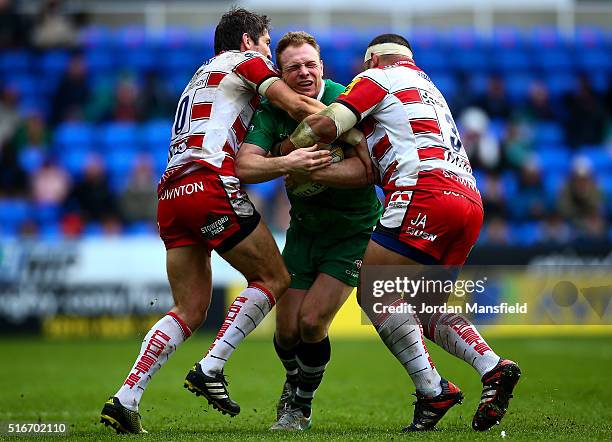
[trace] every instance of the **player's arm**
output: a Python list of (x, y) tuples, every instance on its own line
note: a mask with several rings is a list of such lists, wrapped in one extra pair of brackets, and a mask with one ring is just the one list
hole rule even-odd
[[(326, 109), (326, 106), (318, 100), (299, 94), (294, 91), (283, 81), (278, 78), (269, 78), (260, 86), (259, 90), (271, 103), (287, 112), (293, 119), (299, 122), (306, 118)], [(356, 146), (363, 139), (363, 134), (359, 131), (355, 129), (342, 134), (342, 140), (352, 146)], [(284, 154), (288, 153), (296, 148), (287, 144), (283, 144), (284, 149), (280, 150)]]
[(365, 187), (374, 183), (368, 176), (368, 171), (356, 153), (352, 149), (346, 152), (347, 157), (342, 161), (332, 164), (326, 168), (313, 171), (310, 175), (311, 180), (318, 183), (331, 187), (338, 188), (358, 188)]
[(303, 120), (289, 138), (290, 144), (297, 148), (308, 146), (320, 142), (329, 144), (375, 110), (388, 93), (388, 89), (382, 84), (386, 82), (386, 77), (383, 73), (370, 70), (360, 76), (356, 77), (336, 101), (322, 111)]
[(287, 156), (279, 157), (268, 156), (268, 151), (256, 145), (244, 142), (241, 147), (236, 158), (235, 168), (237, 176), (241, 182), (249, 184), (268, 181), (287, 174), (296, 173), (306, 174), (328, 167), (331, 163), (332, 158), (328, 150), (318, 150), (318, 146), (311, 146), (307, 148), (296, 149)]

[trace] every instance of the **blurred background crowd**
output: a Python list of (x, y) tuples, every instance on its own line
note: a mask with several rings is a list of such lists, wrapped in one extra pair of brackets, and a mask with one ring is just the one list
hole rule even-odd
[[(58, 1), (43, 1), (35, 14), (20, 14), (12, 0), (0, 0), (0, 236), (4, 238), (36, 238), (48, 240), (96, 235), (130, 235), (155, 234), (156, 183), (165, 167), (170, 130), (177, 100), (193, 72), (213, 54), (213, 27), (167, 27), (152, 34), (142, 25), (110, 26), (93, 22), (85, 13), (66, 14)], [(570, 38), (551, 26), (496, 26), (487, 37), (466, 26), (437, 30), (416, 26), (403, 33), (413, 44), (416, 64), (427, 72), (447, 99), (461, 132), (485, 203), (485, 225), (479, 242), (492, 245), (570, 244), (579, 241), (606, 242), (612, 239), (612, 131), (612, 29), (595, 26), (578, 27)], [(312, 31), (320, 42), (326, 77), (345, 84), (358, 72), (367, 42), (382, 30), (361, 26), (336, 28), (323, 32)], [(250, 187), (249, 193), (274, 231), (282, 232), (288, 224), (288, 207), (282, 180)], [(272, 45), (285, 31), (297, 28), (274, 28)]]

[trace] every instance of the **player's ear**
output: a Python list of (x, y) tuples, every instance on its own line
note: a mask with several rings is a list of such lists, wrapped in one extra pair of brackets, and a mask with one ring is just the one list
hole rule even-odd
[(240, 50), (244, 52), (244, 51), (252, 49), (253, 43), (251, 39), (248, 35), (247, 33), (243, 33), (242, 37), (241, 38)]
[(372, 55), (369, 67), (370, 69), (378, 67), (380, 64), (380, 56), (376, 54), (372, 54)]
[(324, 64), (322, 59), (320, 59), (321, 77), (322, 76), (324, 76)]

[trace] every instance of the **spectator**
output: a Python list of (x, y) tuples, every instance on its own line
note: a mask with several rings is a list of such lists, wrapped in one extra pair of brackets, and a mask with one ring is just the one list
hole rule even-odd
[(12, 140), (18, 130), (21, 120), (21, 118), (17, 108), (18, 98), (18, 92), (14, 89), (10, 87), (7, 87), (2, 90), (0, 97), (0, 146)]
[(145, 117), (148, 119), (165, 118), (173, 114), (175, 103), (175, 99), (170, 92), (168, 85), (162, 81), (155, 71), (146, 72), (144, 84), (140, 98), (143, 108), (146, 113)]
[(28, 36), (29, 34), (27, 24), (23, 17), (17, 13), (14, 0), (0, 0), (0, 49), (4, 49), (16, 47), (22, 47), (28, 44)]
[(66, 15), (61, 13), (61, 4), (60, 0), (47, 0), (42, 3), (41, 10), (34, 26), (32, 39), (34, 46), (42, 49), (46, 49), (56, 47), (74, 47), (77, 43), (77, 31), (73, 23)]
[(17, 150), (13, 140), (0, 146), (0, 196), (11, 197), (24, 197), (27, 189), (27, 175), (20, 165), (18, 159)]
[(485, 94), (478, 98), (476, 102), (477, 106), (486, 112), (489, 118), (498, 118), (507, 119), (511, 114), (512, 110), (506, 93), (505, 84), (502, 78), (496, 75), (489, 77)]
[(156, 218), (157, 196), (155, 190), (152, 160), (150, 156), (146, 155), (142, 155), (137, 158), (132, 174), (126, 187), (120, 196), (120, 210), (123, 219), (128, 222), (136, 222), (141, 221), (154, 222)]
[(536, 160), (532, 159), (524, 164), (519, 176), (518, 193), (518, 197), (513, 200), (511, 205), (515, 218), (527, 220), (541, 220), (546, 214), (548, 209), (546, 201), (546, 195), (542, 180), (540, 167)]
[(599, 213), (590, 213), (590, 214), (582, 218), (581, 222), (577, 227), (577, 240), (579, 241), (595, 243), (607, 241), (607, 228), (605, 219)]
[(47, 147), (49, 143), (49, 134), (46, 128), (43, 116), (37, 112), (32, 112), (27, 116), (23, 125), (18, 132), (16, 136), (16, 145), (18, 146), (20, 166), (30, 174), (31, 174), (40, 168), (44, 163), (47, 152)]
[(499, 176), (495, 174), (490, 174), (485, 177), (484, 184), (484, 188), (482, 192), (483, 205), (486, 218), (492, 218), (496, 217), (507, 218), (507, 208), (506, 193), (502, 182)]
[(34, 202), (45, 205), (61, 205), (65, 203), (70, 191), (71, 182), (68, 173), (62, 168), (51, 161), (46, 161), (40, 169), (34, 173), (31, 180), (32, 198)]
[(515, 170), (520, 170), (524, 165), (532, 156), (533, 147), (532, 132), (529, 127), (525, 124), (514, 122), (509, 122), (506, 129), (502, 142), (503, 158), (504, 165)]
[(116, 202), (113, 194), (109, 186), (104, 163), (101, 157), (93, 155), (88, 158), (82, 181), (75, 184), (70, 198), (72, 203), (82, 215), (85, 221), (100, 221), (109, 216), (116, 216)]
[(554, 212), (545, 217), (545, 218), (540, 224), (540, 237), (539, 241), (544, 244), (566, 244), (572, 241), (573, 237), (571, 228), (558, 212)]
[(130, 77), (121, 79), (116, 87), (115, 94), (114, 107), (112, 111), (112, 115), (110, 119), (115, 121), (132, 122), (140, 120), (143, 113), (142, 104), (139, 100), (139, 90), (134, 80)]
[(559, 208), (564, 217), (578, 227), (586, 228), (588, 223), (592, 223), (592, 218), (600, 215), (603, 207), (603, 194), (592, 176), (592, 165), (586, 157), (579, 156), (574, 159), (571, 176), (561, 190), (559, 198)]
[(53, 124), (66, 120), (81, 119), (83, 115), (90, 96), (90, 92), (87, 77), (87, 67), (83, 55), (77, 52), (70, 58), (67, 68), (56, 89), (53, 96), (51, 110), (51, 120)]
[(530, 85), (527, 103), (520, 113), (521, 117), (533, 122), (542, 121), (554, 121), (558, 119), (558, 115), (550, 101), (549, 91), (547, 85), (540, 81), (535, 81)]
[(500, 246), (510, 245), (511, 241), (510, 232), (509, 227), (505, 219), (497, 216), (493, 216), (495, 217), (490, 218), (486, 224), (484, 231), (485, 235), (484, 236), (487, 243), (491, 245), (496, 245)]
[(495, 171), (499, 170), (501, 159), (501, 153), (498, 141), (489, 129), (489, 119), (485, 113), (480, 109), (472, 107), (465, 110), (461, 115), (459, 120), (461, 131), (461, 140), (472, 165), (475, 168), (480, 168), (489, 171)]
[(588, 145), (595, 145), (603, 143), (605, 133), (606, 115), (604, 107), (597, 96), (590, 83), (589, 79), (585, 76), (581, 76), (579, 81), (577, 90), (572, 92), (567, 96), (565, 101), (568, 112), (566, 124), (568, 143), (573, 146)]

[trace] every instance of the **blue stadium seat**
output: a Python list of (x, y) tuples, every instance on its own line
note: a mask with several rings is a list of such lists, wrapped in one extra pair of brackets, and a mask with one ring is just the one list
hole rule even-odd
[(536, 125), (533, 132), (534, 134), (534, 141), (536, 146), (551, 145), (557, 145), (562, 143), (564, 138), (564, 133), (563, 129), (559, 123), (555, 122), (544, 122)]
[(520, 49), (505, 49), (499, 48), (494, 53), (492, 58), (493, 66), (501, 71), (513, 72), (518, 71), (528, 71), (532, 64), (527, 52)]
[(59, 222), (62, 212), (61, 206), (50, 204), (38, 204), (32, 207), (33, 218), (39, 225), (56, 224)]
[(55, 130), (54, 144), (58, 152), (65, 152), (69, 150), (88, 150), (93, 148), (94, 142), (94, 130), (91, 124), (82, 122), (67, 122), (62, 124)]
[(577, 51), (575, 59), (579, 67), (586, 71), (595, 71), (610, 72), (612, 66), (612, 62), (610, 59), (610, 52), (604, 49), (591, 49), (585, 50)]
[(170, 118), (166, 120), (157, 120), (151, 121), (141, 126), (140, 133), (144, 146), (143, 145), (144, 150), (155, 154), (167, 151), (171, 135), (171, 123)]
[(43, 52), (39, 61), (40, 72), (43, 76), (52, 75), (57, 76), (61, 75), (64, 71), (68, 63), (70, 57), (67, 51), (60, 50), (52, 50)]
[(100, 127), (98, 136), (101, 142), (103, 152), (112, 152), (116, 151), (121, 152), (132, 152), (140, 147), (141, 144), (138, 135), (138, 130), (136, 125), (132, 123), (118, 122), (112, 122), (104, 125)]
[(569, 148), (563, 145), (552, 144), (554, 145), (536, 145), (535, 152), (542, 170), (545, 175), (548, 173), (557, 174), (566, 174), (569, 170), (571, 163), (571, 153)]
[(15, 228), (17, 228), (30, 217), (31, 209), (27, 201), (18, 199), (0, 199), (0, 225)]
[(5, 50), (0, 53), (0, 72), (10, 73), (14, 75), (22, 75), (30, 73), (30, 53), (26, 50)]
[(96, 47), (86, 51), (85, 55), (86, 63), (90, 72), (94, 72), (97, 74), (104, 73), (108, 73), (116, 67), (116, 60), (120, 58), (121, 54), (121, 51), (115, 51), (111, 48), (101, 47)]
[(450, 97), (454, 96), (457, 92), (457, 83), (453, 75), (442, 71), (435, 71), (430, 73), (430, 77), (436, 86), (442, 93), (446, 97)]
[(42, 165), (45, 159), (45, 154), (43, 150), (39, 148), (31, 148), (27, 147), (19, 150), (18, 155), (18, 160), (21, 167), (29, 174), (31, 174), (38, 170)]
[(126, 48), (121, 51), (120, 65), (125, 69), (131, 70), (139, 73), (158, 69), (158, 61), (159, 59), (156, 53), (153, 49), (144, 46), (142, 47), (130, 47)]
[(530, 246), (536, 243), (539, 239), (541, 235), (538, 223), (534, 222), (527, 222), (523, 223), (513, 224), (511, 226), (513, 241), (521, 245), (526, 246)]
[(103, 235), (103, 229), (101, 223), (97, 222), (88, 222), (85, 227), (83, 231), (84, 236), (91, 237), (98, 237)]
[(452, 66), (449, 66), (450, 59), (443, 51), (439, 50), (429, 50), (420, 52), (417, 57), (415, 56), (418, 60), (418, 66), (427, 72), (434, 71), (450, 71)]
[(561, 97), (569, 92), (574, 89), (576, 81), (575, 77), (569, 73), (559, 72), (560, 73), (549, 74), (547, 77), (545, 82), (548, 86), (550, 93), (553, 98), (557, 98)]
[(157, 233), (156, 227), (153, 222), (135, 222), (127, 225), (124, 230), (125, 234), (133, 236), (146, 235), (153, 235)]
[(584, 156), (588, 158), (593, 166), (593, 171), (597, 177), (612, 174), (612, 152), (603, 145), (585, 145), (580, 147), (576, 153), (578, 155)]
[(490, 63), (489, 51), (485, 48), (475, 47), (477, 48), (459, 49), (458, 47), (456, 55), (453, 60), (453, 64), (455, 68), (471, 75), (482, 75), (492, 70), (492, 63)]
[(110, 185), (113, 191), (118, 192), (122, 190), (129, 180), (131, 171), (133, 167), (135, 159), (133, 152), (127, 151), (113, 150), (105, 156), (109, 177)]
[(11, 71), (11, 74), (5, 76), (5, 81), (9, 88), (17, 90), (22, 98), (29, 98), (33, 97), (36, 98), (40, 93), (39, 83), (37, 81), (34, 76), (27, 74), (19, 74)]
[(88, 158), (92, 151), (86, 148), (82, 148), (78, 149), (69, 149), (64, 152), (61, 152), (58, 157), (61, 165), (74, 177), (81, 177), (83, 173)]
[(573, 58), (565, 48), (561, 47), (554, 47), (556, 48), (540, 49), (534, 49), (532, 58), (534, 65), (541, 70), (547, 72), (554, 72), (572, 70), (574, 69), (575, 65)]
[(531, 76), (524, 74), (518, 73), (514, 73), (505, 77), (506, 87), (509, 99), (514, 102), (516, 102), (524, 100), (528, 94), (529, 88), (533, 80)]
[(543, 175), (544, 187), (546, 191), (547, 200), (548, 204), (552, 207), (556, 206), (556, 203), (560, 192), (564, 184), (567, 180), (567, 174), (558, 172), (558, 171), (549, 170)]
[(62, 234), (59, 222), (51, 222), (47, 223), (39, 224), (39, 235), (44, 241), (51, 242), (60, 240), (62, 238)]

